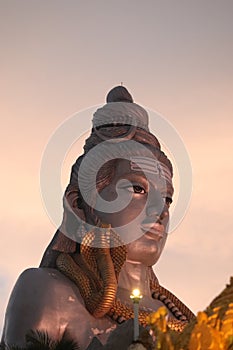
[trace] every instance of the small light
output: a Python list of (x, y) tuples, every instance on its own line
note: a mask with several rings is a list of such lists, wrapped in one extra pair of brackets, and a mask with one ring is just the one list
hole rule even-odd
[(138, 289), (134, 289), (132, 292), (133, 296), (138, 297), (140, 294), (140, 290)]
[(132, 294), (130, 296), (131, 299), (136, 301), (137, 300), (141, 299), (142, 297), (141, 293), (140, 295), (140, 290), (138, 289), (134, 289), (132, 292)]
[(134, 289), (131, 294), (130, 297), (131, 298), (133, 302), (134, 314), (134, 341), (137, 341), (139, 336), (139, 302), (142, 297), (142, 296), (139, 289)]

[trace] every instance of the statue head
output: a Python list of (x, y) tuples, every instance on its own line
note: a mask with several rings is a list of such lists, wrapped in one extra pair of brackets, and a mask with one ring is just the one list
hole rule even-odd
[(154, 135), (150, 133), (148, 123), (148, 115), (145, 109), (135, 103), (126, 88), (119, 86), (111, 90), (107, 96), (107, 103), (94, 113), (92, 131), (84, 146), (84, 153), (80, 156), (72, 167), (70, 182), (66, 190), (64, 198), (64, 205), (65, 211), (61, 231), (72, 239), (81, 243), (85, 232), (96, 227), (106, 226), (110, 225), (120, 237), (118, 245), (123, 244), (128, 246), (128, 259), (144, 259), (144, 263), (152, 266), (158, 259), (166, 242), (168, 219), (169, 221), (168, 208), (172, 200), (173, 191), (172, 182), (172, 164), (161, 149), (160, 143)]

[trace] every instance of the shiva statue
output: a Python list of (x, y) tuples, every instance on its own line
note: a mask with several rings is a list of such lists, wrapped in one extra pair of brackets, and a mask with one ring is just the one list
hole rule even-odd
[(93, 114), (91, 135), (86, 139), (83, 153), (72, 166), (70, 181), (65, 191), (63, 202), (64, 210), (63, 220), (45, 252), (39, 267), (28, 269), (21, 274), (13, 290), (7, 307), (1, 344), (23, 347), (27, 344), (25, 336), (29, 330), (46, 332), (50, 339), (58, 340), (67, 335), (77, 344), (80, 350), (91, 349), (91, 344), (97, 342), (103, 349), (108, 348), (111, 337), (117, 329), (134, 317), (130, 294), (134, 288), (139, 288), (143, 297), (140, 303), (139, 320), (141, 326), (145, 328), (147, 316), (162, 306), (166, 307), (168, 314), (168, 325), (171, 330), (182, 331), (184, 327), (195, 315), (173, 294), (160, 284), (152, 268), (160, 257), (166, 243), (169, 220), (169, 211), (174, 191), (172, 182), (173, 172), (172, 164), (163, 151), (158, 140), (149, 130), (147, 111), (139, 105), (133, 102), (133, 98), (125, 87), (117, 86), (107, 94), (107, 103)]

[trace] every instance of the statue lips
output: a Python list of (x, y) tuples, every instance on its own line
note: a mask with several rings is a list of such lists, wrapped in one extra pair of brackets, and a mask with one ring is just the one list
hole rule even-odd
[(148, 238), (160, 240), (164, 237), (165, 230), (164, 232), (164, 226), (158, 223), (150, 222), (141, 225), (141, 228), (144, 233), (145, 231), (145, 234)]

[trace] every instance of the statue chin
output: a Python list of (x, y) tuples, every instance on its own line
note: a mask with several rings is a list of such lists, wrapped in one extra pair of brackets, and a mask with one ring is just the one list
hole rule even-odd
[(148, 238), (145, 234), (137, 240), (136, 240), (132, 242), (127, 245), (127, 260), (138, 262), (146, 266), (153, 266), (158, 260), (163, 250), (164, 246), (166, 242), (167, 234), (165, 234), (163, 238), (159, 241), (155, 236), (155, 239)]

